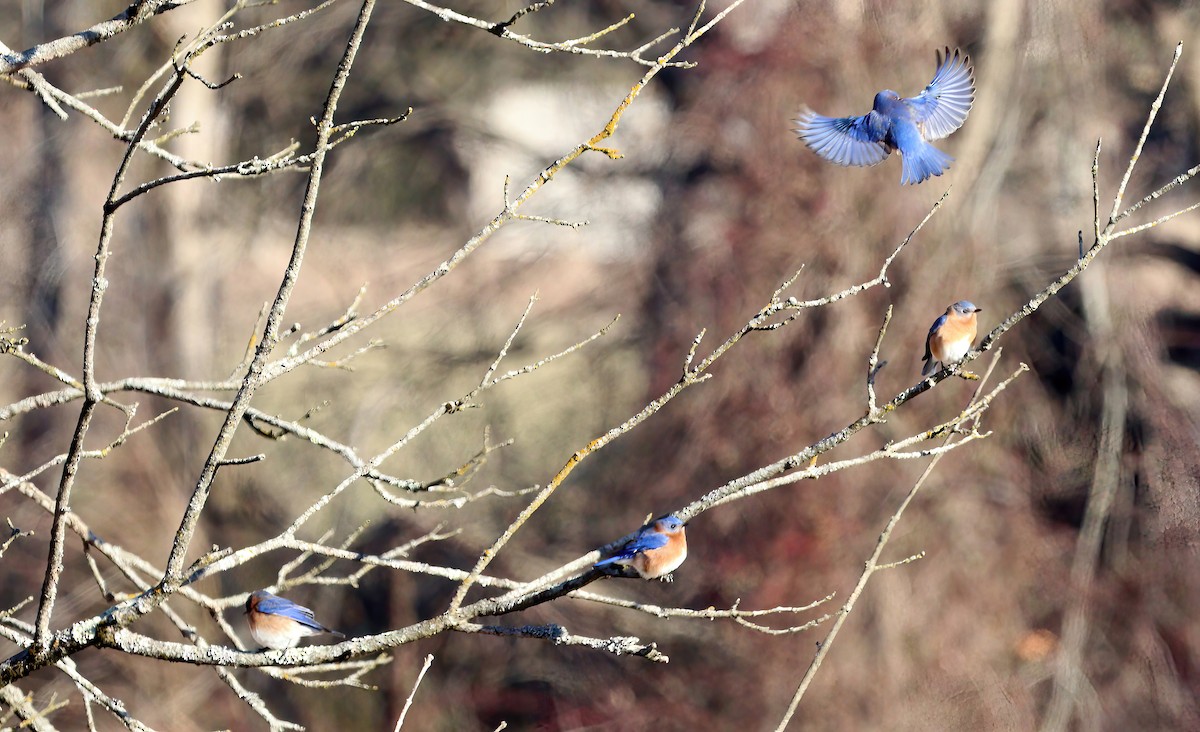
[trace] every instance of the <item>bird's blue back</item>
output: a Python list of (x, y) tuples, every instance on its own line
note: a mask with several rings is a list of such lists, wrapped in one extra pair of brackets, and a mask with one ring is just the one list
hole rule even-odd
[(651, 529), (646, 529), (623, 547), (614, 555), (599, 562), (594, 566), (603, 566), (621, 560), (630, 559), (642, 552), (663, 547), (668, 543), (669, 537), (665, 534), (656, 532)]
[(289, 618), (309, 627), (323, 630), (324, 626), (316, 622), (313, 611), (281, 597), (274, 596), (260, 599), (256, 606), (258, 612), (285, 617)]
[(941, 314), (934, 322), (930, 328), (929, 335), (933, 334), (943, 326), (947, 321), (947, 314)]

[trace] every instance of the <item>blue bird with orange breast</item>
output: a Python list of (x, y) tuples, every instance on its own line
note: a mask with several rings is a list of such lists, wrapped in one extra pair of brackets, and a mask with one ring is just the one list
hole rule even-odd
[(937, 53), (937, 68), (934, 78), (918, 96), (903, 99), (893, 90), (884, 90), (875, 95), (872, 112), (858, 117), (830, 118), (806, 110), (797, 120), (796, 132), (801, 140), (823, 158), (841, 166), (873, 166), (885, 160), (891, 152), (898, 151), (902, 157), (902, 184), (917, 184), (948, 169), (953, 158), (928, 143), (946, 137), (965, 123), (974, 99), (974, 79), (969, 57), (956, 49), (952, 56), (947, 46), (945, 58)]
[(616, 554), (596, 563), (595, 567), (614, 565), (632, 568), (641, 577), (646, 580), (666, 577), (683, 563), (687, 555), (685, 532), (685, 523), (673, 515), (666, 515), (641, 528), (636, 536), (619, 549)]
[(936, 371), (939, 362), (944, 366), (961, 362), (971, 347), (977, 334), (977, 313), (982, 310), (969, 301), (963, 300), (951, 305), (932, 325), (927, 336), (922, 377), (927, 377)]
[(331, 629), (316, 621), (312, 610), (260, 589), (250, 595), (245, 605), (251, 637), (262, 647), (270, 649), (283, 649), (295, 647), (302, 638), (322, 633), (330, 633), (340, 637), (346, 637), (341, 633)]

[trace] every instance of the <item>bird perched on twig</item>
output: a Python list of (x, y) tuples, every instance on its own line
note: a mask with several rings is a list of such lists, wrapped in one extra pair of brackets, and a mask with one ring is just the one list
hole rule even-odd
[(872, 166), (884, 161), (893, 150), (902, 155), (902, 184), (918, 184), (932, 176), (941, 175), (954, 159), (928, 143), (943, 138), (963, 125), (973, 104), (974, 94), (973, 70), (968, 56), (956, 49), (952, 56), (947, 46), (944, 58), (937, 52), (937, 69), (932, 81), (918, 96), (903, 99), (893, 90), (884, 90), (875, 95), (872, 111), (863, 116), (832, 118), (807, 110), (797, 118), (796, 132), (801, 140), (823, 158), (842, 166)]
[(686, 537), (684, 528), (686, 524), (673, 515), (665, 515), (642, 527), (634, 538), (628, 542), (614, 555), (598, 562), (593, 566), (600, 567), (614, 564), (634, 569), (639, 576), (647, 580), (666, 577), (683, 563), (687, 555)]
[(251, 637), (262, 647), (272, 649), (283, 649), (295, 647), (302, 638), (322, 633), (329, 633), (345, 638), (343, 633), (328, 628), (315, 620), (313, 611), (296, 603), (260, 589), (250, 595), (245, 605)]
[(944, 313), (932, 325), (927, 336), (922, 377), (927, 377), (935, 371), (939, 362), (944, 365), (961, 362), (970, 349), (977, 334), (977, 313), (982, 310), (969, 301), (963, 300), (950, 305)]

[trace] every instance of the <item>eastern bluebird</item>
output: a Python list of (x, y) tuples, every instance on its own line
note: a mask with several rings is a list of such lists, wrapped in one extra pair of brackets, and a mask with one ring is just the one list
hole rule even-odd
[(932, 325), (927, 337), (922, 377), (927, 377), (937, 369), (938, 362), (947, 365), (960, 362), (970, 349), (977, 334), (977, 313), (982, 310), (967, 300), (962, 300), (951, 305)]
[(953, 158), (930, 145), (929, 141), (944, 138), (962, 126), (972, 105), (974, 96), (973, 71), (968, 56), (956, 49), (952, 57), (947, 46), (945, 58), (937, 52), (937, 68), (934, 78), (918, 96), (903, 99), (893, 90), (880, 91), (875, 97), (872, 111), (860, 117), (829, 118), (807, 110), (796, 120), (798, 136), (815, 152), (831, 162), (844, 166), (873, 166), (883, 161), (892, 151), (899, 151), (902, 157), (902, 184), (917, 184), (946, 170)]
[(632, 568), (645, 580), (661, 578), (677, 569), (686, 559), (687, 552), (684, 522), (672, 515), (666, 515), (641, 528), (635, 537), (624, 545), (616, 554), (598, 562), (593, 566), (598, 567), (613, 564)]
[(315, 620), (313, 611), (296, 603), (260, 589), (250, 595), (245, 606), (251, 637), (262, 647), (272, 649), (283, 649), (295, 647), (301, 638), (322, 633), (331, 633), (344, 638), (344, 634), (326, 627)]

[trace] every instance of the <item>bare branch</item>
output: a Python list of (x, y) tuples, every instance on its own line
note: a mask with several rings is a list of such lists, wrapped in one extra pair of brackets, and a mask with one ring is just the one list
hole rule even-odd
[(10, 545), (18, 538), (32, 536), (34, 532), (30, 531), (24, 531), (14, 526), (10, 518), (5, 518), (9, 529), (9, 534), (0, 545), (0, 557), (2, 557)]
[(21, 721), (21, 727), (27, 727), (37, 732), (54, 732), (57, 728), (46, 718), (49, 714), (65, 706), (68, 702), (52, 700), (48, 706), (40, 710), (34, 705), (32, 695), (26, 694), (14, 685), (10, 685), (0, 686), (0, 698)]
[(297, 279), (306, 251), (325, 161), (334, 127), (333, 119), (342, 91), (345, 86), (374, 7), (374, 0), (364, 0), (361, 9), (326, 98), (317, 129), (314, 158), (309, 173), (298, 226), (290, 260), (267, 318), (263, 334), (244, 380), (236, 395), (189, 502), (167, 562), (163, 585), (168, 591), (182, 581), (184, 558), (206, 502), (217, 468), (232, 440), (236, 428), (249, 406), (250, 399), (260, 385), (271, 379), (262, 372), (267, 358), (276, 345), (281, 321)]
[[(923, 552), (896, 563), (881, 565), (879, 560), (902, 516), (935, 468), (944, 453), (938, 453), (932, 460), (894, 512), (877, 541), (875, 549), (868, 559), (857, 583), (837, 616), (824, 641), (819, 644), (819, 648), (775, 731), (782, 732), (788, 725), (807, 689), (833, 645), (838, 633), (848, 618), (873, 575), (878, 571), (912, 561), (924, 555)], [(979, 397), (986, 382), (998, 363), (1001, 354), (998, 350), (968, 403), (960, 422), (966, 422), (970, 417), (965, 416)], [(953, 431), (946, 436), (944, 444), (948, 445), (954, 436)]]
[(893, 309), (889, 303), (873, 349), (868, 361), (866, 380), (866, 386), (868, 398), (867, 409), (868, 414), (877, 415), (879, 411), (876, 402), (875, 381), (878, 374), (886, 365), (887, 361), (879, 362), (879, 353), (888, 327), (891, 321)]
[(121, 13), (106, 21), (97, 24), (75, 34), (39, 44), (19, 53), (4, 48), (0, 54), (0, 75), (9, 74), (65, 56), (92, 45), (103, 42), (160, 14), (188, 4), (193, 0), (135, 0)]
[[(444, 21), (453, 22), (483, 30), (541, 53), (560, 52), (587, 56), (630, 59), (640, 64), (653, 67), (658, 61), (645, 59), (641, 55), (647, 48), (669, 36), (680, 32), (676, 27), (632, 51), (620, 51), (613, 49), (594, 49), (587, 46), (625, 25), (634, 18), (632, 14), (598, 31), (579, 38), (558, 42), (544, 42), (510, 31), (509, 27), (525, 15), (550, 6), (554, 0), (538, 2), (519, 10), (507, 21), (493, 23), (420, 0), (404, 0), (409, 4), (438, 16)], [(685, 63), (675, 62), (664, 65), (676, 67), (687, 67)]]
[(615, 636), (608, 638), (597, 638), (572, 634), (560, 625), (554, 624), (535, 626), (528, 625), (514, 628), (495, 626), (488, 626), (464, 623), (454, 627), (458, 632), (475, 633), (512, 637), (521, 637), (547, 640), (557, 645), (586, 647), (620, 656), (625, 655), (639, 656), (648, 660), (660, 663), (668, 663), (670, 658), (658, 651), (656, 643), (644, 644), (638, 637), (624, 636)]

